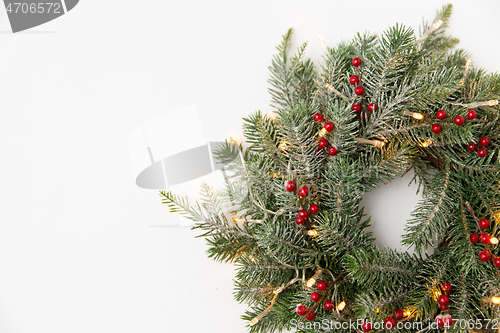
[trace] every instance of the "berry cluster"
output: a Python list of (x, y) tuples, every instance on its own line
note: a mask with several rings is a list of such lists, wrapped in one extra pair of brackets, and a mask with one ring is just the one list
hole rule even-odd
[[(309, 213), (313, 214), (317, 214), (319, 212), (319, 208), (318, 205), (314, 204), (310, 204), (308, 213), (307, 209), (303, 209), (299, 210), (298, 215), (295, 221), (297, 225), (304, 225), (305, 221), (309, 218)], [(304, 186), (301, 186), (298, 192), (300, 199), (303, 198), (307, 197), (309, 195), (309, 191), (308, 187)], [(285, 187), (286, 191), (291, 192), (295, 192), (295, 191), (297, 187), (294, 181), (287, 181), (285, 185)]]
[[(459, 126), (463, 125), (466, 122), (466, 117), (469, 122), (473, 120), (477, 117), (477, 112), (473, 110), (469, 110), (465, 119), (465, 117), (461, 115), (457, 115), (453, 120), (454, 123)], [(447, 113), (443, 110), (438, 110), (435, 117), (439, 120), (445, 120), (447, 117)], [(440, 133), (442, 130), (442, 126), (434, 122), (431, 126), (431, 130), (436, 134)], [(490, 141), (488, 137), (484, 137), (479, 140), (479, 145), (485, 147), (489, 145)], [(488, 153), (487, 148), (480, 148), (477, 152), (479, 157), (485, 157)], [(477, 149), (477, 145), (472, 142), (467, 145), (466, 149), (471, 152), (475, 151)]]
[[(321, 280), (317, 282), (317, 288), (320, 292), (324, 292), (322, 296), (317, 292), (313, 292), (310, 296), (313, 302), (318, 303), (326, 293), (324, 291), (327, 289), (328, 285), (325, 281)], [(298, 304), (296, 309), (296, 313), (300, 316), (304, 316), (308, 313), (305, 319), (309, 321), (313, 320), (315, 316), (314, 309), (312, 308), (308, 310), (304, 305)], [(331, 300), (327, 299), (323, 304), (324, 308), (329, 311), (333, 310), (335, 304)]]
[[(384, 321), (385, 326), (387, 329), (391, 329), (396, 328), (397, 322), (398, 320), (402, 320), (404, 317), (404, 313), (401, 309), (397, 309), (393, 314), (391, 317), (386, 317)], [(363, 325), (362, 323), (362, 328), (365, 332), (369, 332), (372, 328), (372, 324), (368, 321), (364, 321)]]
[[(466, 121), (465, 117), (461, 115), (457, 115), (453, 120), (454, 123), (459, 126), (463, 125)], [(447, 112), (443, 110), (438, 110), (436, 114), (436, 118), (439, 120), (445, 120), (447, 117)], [(442, 126), (436, 123), (435, 123), (431, 125), (431, 131), (437, 134), (441, 132), (442, 130)], [(475, 119), (477, 115), (476, 111), (470, 109), (467, 115), (467, 119), (470, 121)]]
[[(349, 80), (351, 84), (356, 86), (354, 92), (356, 95), (361, 96), (364, 94), (364, 88), (360, 85), (359, 72), (359, 66), (360, 66), (362, 62), (360, 58), (357, 57), (352, 60), (352, 65), (357, 68), (358, 74), (359, 75), (352, 75)], [(352, 111), (357, 114), (361, 113), (363, 111), (363, 120), (365, 119), (365, 115), (366, 111), (363, 108), (361, 103), (354, 103), (352, 106)], [(377, 111), (378, 107), (375, 103), (370, 103), (367, 108), (369, 112), (372, 112)], [(361, 114), (358, 116), (361, 120)]]
[[(479, 140), (478, 144), (484, 148), (479, 148), (477, 152), (478, 156), (483, 157), (485, 157), (488, 153), (487, 149), (485, 148), (484, 147), (488, 146), (490, 143), (490, 139), (487, 137), (483, 137)], [(468, 144), (466, 148), (468, 151), (472, 152), (476, 150), (478, 145), (476, 145), (476, 144), (472, 142)]]
[[(486, 245), (487, 249), (480, 252), (479, 255), (479, 259), (484, 262), (489, 262), (493, 257), (493, 264), (500, 268), (500, 257), (496, 257), (492, 255), (489, 249), (489, 245), (492, 241), (492, 237), (482, 229), (488, 229), (491, 224), (489, 220), (485, 218), (479, 220), (475, 215), (474, 217), (477, 224), (476, 232), (470, 235), (470, 240), (472, 243), (476, 243), (480, 242)], [(478, 231), (481, 235), (479, 237)]]
[(435, 317), (435, 321), (439, 327), (449, 327), (453, 324), (453, 320), (452, 315), (443, 313), (449, 309), (448, 305), (450, 300), (448, 296), (452, 289), (452, 283), (446, 282), (441, 285), (442, 291), (446, 294), (441, 294), (438, 299), (439, 308), (442, 312)]
[[(318, 148), (317, 152), (329, 146), (329, 144), (327, 140), (323, 138), (318, 141)], [(324, 130), (328, 133), (329, 133), (334, 130), (335, 126), (332, 122), (325, 122), (323, 126)], [(320, 113), (315, 113), (313, 116), (314, 121), (317, 122), (323, 122), (324, 119), (322, 114)], [(328, 149), (328, 151), (329, 155), (334, 156), (338, 153), (338, 149), (333, 146)]]

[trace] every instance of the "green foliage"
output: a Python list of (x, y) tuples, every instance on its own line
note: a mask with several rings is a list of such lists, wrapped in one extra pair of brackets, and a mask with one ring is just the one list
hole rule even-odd
[[(292, 328), (292, 320), (305, 322), (294, 311), (298, 303), (315, 312), (317, 323), (324, 319), (339, 322), (362, 320), (382, 321), (397, 309), (405, 310), (408, 322), (424, 321), (426, 327), (440, 311), (436, 300), (443, 292), (440, 286), (447, 281), (453, 285), (449, 312), (453, 317), (468, 320), (499, 318), (500, 308), (484, 301), (485, 297), (500, 296), (500, 273), (492, 263), (479, 261), (478, 253), (486, 248), (484, 244), (470, 242), (469, 235), (479, 230), (468, 204), (479, 218), (488, 218), (492, 223), (488, 233), (500, 238), (500, 149), (500, 113), (497, 105), (471, 104), (500, 98), (500, 76), (472, 67), (466, 71), (467, 51), (453, 49), (459, 41), (445, 33), (451, 11), (451, 4), (439, 10), (433, 22), (423, 24), (418, 35), (410, 28), (397, 24), (379, 36), (369, 33), (357, 34), (354, 39), (327, 49), (318, 71), (305, 55), (306, 43), (299, 47), (295, 55), (288, 55), (292, 45), (292, 29), (286, 33), (271, 63), (270, 92), (276, 120), (258, 111), (244, 119), (244, 133), (249, 145), (247, 149), (229, 142), (223, 143), (216, 153), (217, 159), (230, 174), (226, 188), (216, 192), (204, 183), (202, 187), (202, 201), (191, 207), (187, 201), (168, 192), (161, 192), (162, 199), (173, 212), (181, 212), (197, 223), (195, 228), (201, 230), (209, 245), (209, 256), (220, 261), (232, 261), (236, 266), (235, 299), (252, 307), (242, 317), (249, 322), (249, 332), (273, 332)], [(368, 229), (370, 222), (360, 205), (363, 194), (391, 181), (411, 170), (415, 172), (415, 181), (423, 195), (408, 223), (402, 244), (415, 248), (416, 254), (377, 248)], [(485, 135), (491, 139), (486, 159), (464, 149), (466, 144), (477, 141)], [(322, 293), (337, 306), (345, 301), (345, 309), (328, 311), (309, 297), (313, 291)], [(450, 121), (457, 115), (464, 115), (471, 107), (477, 111), (479, 121), (457, 126)], [(308, 209), (312, 203), (319, 205), (320, 213), (310, 215), (302, 227), (294, 222), (300, 209)], [(302, 198), (285, 190), (285, 183), (290, 180), (309, 189), (309, 196)], [(331, 133), (322, 133), (323, 124), (312, 121), (313, 114), (319, 112), (336, 126)], [(366, 93), (361, 97), (355, 95), (349, 80), (350, 75), (359, 75)], [(323, 137), (339, 151), (332, 157), (325, 151), (317, 151), (318, 140)], [(324, 292), (306, 283), (314, 276), (330, 284)], [(441, 108), (449, 114), (446, 121), (438, 121), (434, 115)], [(352, 113), (352, 103), (362, 103), (363, 116)], [(443, 126), (442, 133), (434, 134), (430, 128), (437, 121)], [(500, 246), (491, 244), (487, 246), (494, 256), (500, 256)], [(359, 69), (351, 65), (354, 56), (364, 61)], [(298, 332), (318, 332), (310, 325), (299, 328)], [(368, 103), (378, 104), (376, 112), (367, 112)], [(422, 119), (410, 117), (413, 112), (420, 114)], [(416, 329), (401, 329), (400, 332), (416, 332)], [(419, 332), (436, 331), (423, 327)], [(338, 332), (329, 328), (324, 332)]]

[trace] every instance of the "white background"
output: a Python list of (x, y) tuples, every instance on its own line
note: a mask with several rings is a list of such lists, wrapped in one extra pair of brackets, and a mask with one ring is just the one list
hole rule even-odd
[[(193, 238), (198, 233), (185, 228), (159, 228), (150, 226), (175, 223), (176, 219), (162, 206), (157, 192), (140, 189), (134, 185), (127, 147), (129, 133), (143, 122), (165, 112), (190, 104), (197, 105), (207, 140), (221, 140), (232, 135), (241, 136), (241, 118), (258, 109), (268, 113), (270, 99), (267, 91), (268, 65), (282, 36), (290, 26), (295, 29), (295, 47), (307, 39), (310, 43), (309, 55), (317, 60), (322, 52), (316, 36), (322, 33), (328, 46), (349, 39), (358, 31), (370, 30), (379, 33), (397, 21), (417, 28), (423, 16), (431, 20), (442, 1), (190, 1), (100, 1), (83, 0), (71, 12), (58, 19), (24, 33), (10, 34), (5, 10), (0, 11), (0, 92), (1, 198), (0, 221), (0, 333), (127, 332), (246, 332), (244, 322), (238, 318), (246, 308), (232, 299), (233, 266), (206, 260), (204, 240)], [(460, 46), (472, 51), (475, 65), (499, 71), (498, 42), (500, 1), (456, 1), (450, 32), (461, 39)], [(415, 190), (400, 182), (372, 194), (368, 203), (380, 244), (397, 247), (404, 224), (416, 202)], [(183, 125), (189, 135), (190, 118)]]

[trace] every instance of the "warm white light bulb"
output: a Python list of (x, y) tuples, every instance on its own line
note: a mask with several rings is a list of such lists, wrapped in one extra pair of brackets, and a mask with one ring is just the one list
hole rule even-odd
[(338, 304), (337, 309), (337, 311), (341, 311), (345, 308), (346, 304), (343, 300), (342, 302)]
[(500, 297), (492, 297), (491, 300), (492, 303), (495, 304), (500, 304)]
[(499, 243), (499, 242), (498, 238), (494, 237), (490, 238), (490, 243), (495, 245)]
[(268, 115), (271, 120), (275, 120), (277, 117), (272, 111), (268, 113)]
[(318, 231), (313, 229), (311, 231), (310, 229), (307, 233), (308, 235), (312, 237), (316, 237), (318, 235)]

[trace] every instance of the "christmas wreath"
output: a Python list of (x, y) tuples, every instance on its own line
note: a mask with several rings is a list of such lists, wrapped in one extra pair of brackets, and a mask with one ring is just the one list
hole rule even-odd
[[(251, 309), (243, 316), (251, 332), (269, 332), (293, 329), (302, 332), (340, 332), (379, 331), (422, 332), (446, 330), (450, 332), (491, 332), (499, 330), (500, 307), (500, 250), (498, 244), (500, 217), (499, 110), (500, 76), (474, 67), (465, 50), (455, 49), (458, 40), (444, 34), (452, 8), (450, 4), (441, 9), (432, 23), (424, 23), (420, 33), (398, 24), (379, 36), (365, 32), (333, 48), (323, 46), (325, 52), (319, 70), (304, 56), (306, 43), (289, 57), (292, 31), (287, 32), (272, 61), (270, 84), (274, 112), (267, 114), (256, 112), (244, 120), (244, 131), (248, 148), (228, 140), (217, 152), (219, 161), (240, 161), (226, 168), (236, 170), (224, 190), (217, 193), (206, 184), (202, 185), (203, 202), (191, 207), (187, 201), (169, 192), (160, 193), (173, 212), (182, 212), (195, 221), (210, 245), (209, 256), (220, 261), (232, 261), (236, 266), (235, 295), (236, 301), (248, 303)], [(408, 222), (402, 244), (414, 249), (415, 254), (377, 248), (371, 233), (365, 231), (370, 222), (360, 205), (362, 195), (411, 170), (423, 196)]]

